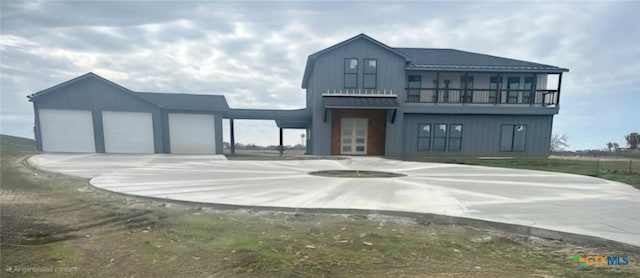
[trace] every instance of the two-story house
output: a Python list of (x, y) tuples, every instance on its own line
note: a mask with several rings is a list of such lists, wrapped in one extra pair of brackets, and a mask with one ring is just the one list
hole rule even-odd
[[(231, 152), (234, 145), (234, 119), (275, 120), (280, 130), (280, 146), (283, 128), (305, 129), (307, 133), (307, 153), (315, 155), (447, 155), (470, 156), (546, 156), (548, 152), (554, 115), (558, 113), (562, 73), (569, 70), (558, 67), (450, 49), (392, 48), (364, 34), (361, 34), (308, 56), (301, 87), (306, 90), (306, 108), (297, 110), (231, 109), (223, 96), (135, 92), (94, 74), (90, 73), (30, 95), (29, 99), (34, 105), (35, 122), (34, 131), (38, 148), (46, 152), (153, 153), (185, 153), (208, 154), (223, 153), (222, 134), (222, 119), (228, 119), (230, 123)], [(547, 89), (548, 76), (557, 75), (557, 88)]]
[[(472, 156), (548, 156), (553, 117), (558, 111), (562, 73), (569, 70), (558, 67), (450, 49), (406, 48), (390, 47), (364, 34), (360, 35), (310, 55), (307, 61), (302, 85), (307, 95), (307, 108), (312, 112), (309, 148), (311, 153), (319, 155), (449, 155)], [(548, 75), (558, 75), (557, 88), (547, 89)]]

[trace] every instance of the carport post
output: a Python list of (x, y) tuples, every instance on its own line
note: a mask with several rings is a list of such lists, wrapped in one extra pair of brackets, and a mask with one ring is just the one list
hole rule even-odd
[(230, 123), (230, 152), (231, 154), (235, 154), (235, 144), (234, 127), (234, 119), (229, 119)]
[(283, 128), (279, 128), (279, 148), (280, 154), (282, 157), (284, 149), (283, 144)]

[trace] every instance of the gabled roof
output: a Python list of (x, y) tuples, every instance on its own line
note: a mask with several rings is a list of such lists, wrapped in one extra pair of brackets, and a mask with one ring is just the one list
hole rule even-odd
[(566, 69), (554, 66), (513, 59), (483, 54), (451, 49), (415, 48), (393, 48), (411, 58), (411, 62), (407, 65), (407, 69), (428, 70), (459, 71), (516, 71), (539, 72), (552, 73), (569, 71)]
[(513, 59), (483, 54), (451, 49), (417, 48), (398, 48), (390, 47), (364, 34), (360, 34), (354, 37), (308, 56), (302, 83), (302, 89), (306, 89), (317, 57), (327, 52), (358, 39), (365, 39), (404, 58), (407, 64), (407, 69), (412, 70), (455, 71), (520, 72), (559, 73), (568, 71), (570, 70), (555, 66), (536, 63)]
[[(92, 72), (90, 72), (85, 74), (67, 81), (51, 87), (37, 92), (27, 96), (29, 99), (29, 101), (33, 101), (40, 97), (58, 89), (68, 86), (72, 84), (88, 78), (93, 78), (122, 90), (123, 92), (134, 95), (132, 91), (116, 83), (102, 77)], [(137, 98), (138, 96), (133, 95)]]
[(306, 88), (316, 60), (318, 56), (331, 51), (335, 49), (339, 48), (352, 42), (360, 39), (364, 39), (384, 49), (405, 59), (406, 60), (410, 60), (410, 58), (404, 54), (387, 45), (376, 40), (363, 33), (355, 36), (337, 44), (314, 53), (308, 56), (306, 64), (305, 71), (303, 77), (302, 88)]
[(132, 91), (116, 83), (102, 77), (94, 73), (90, 72), (83, 75), (30, 95), (28, 95), (29, 101), (34, 101), (40, 97), (56, 90), (88, 78), (92, 78), (115, 87), (121, 90), (125, 93), (129, 94), (144, 101), (162, 108), (181, 110), (202, 111), (228, 111), (229, 107), (224, 96), (216, 95), (200, 95), (176, 93), (160, 93), (138, 92)]
[(229, 107), (224, 96), (218, 95), (202, 95), (178, 93), (164, 93), (142, 92), (134, 92), (134, 94), (162, 108), (181, 110), (202, 111), (225, 111), (229, 110)]

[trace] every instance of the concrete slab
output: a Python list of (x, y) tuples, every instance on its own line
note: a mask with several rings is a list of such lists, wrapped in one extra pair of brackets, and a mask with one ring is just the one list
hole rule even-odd
[[(28, 162), (40, 169), (91, 178), (91, 184), (102, 189), (126, 194), (172, 200), (233, 205), (302, 208), (383, 210), (440, 214), (522, 225), (604, 238), (640, 246), (640, 192), (629, 185), (585, 176), (537, 171), (448, 164), (408, 162), (372, 157), (354, 157), (344, 160), (230, 161), (221, 156), (66, 154), (43, 154), (31, 157)], [(313, 176), (307, 173), (320, 170), (359, 170), (396, 172), (407, 176), (394, 178), (340, 178)]]

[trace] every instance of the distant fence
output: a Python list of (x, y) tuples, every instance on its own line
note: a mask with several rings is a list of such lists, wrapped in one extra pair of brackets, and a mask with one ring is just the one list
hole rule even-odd
[(632, 159), (597, 159), (597, 171), (616, 173), (640, 174), (640, 160)]

